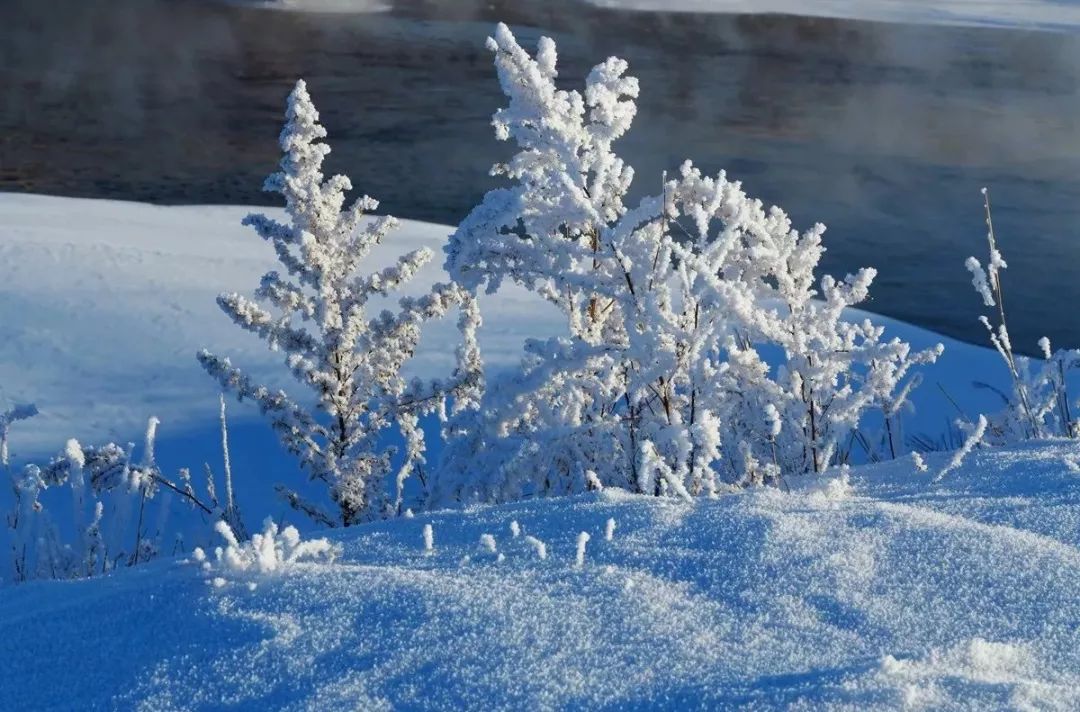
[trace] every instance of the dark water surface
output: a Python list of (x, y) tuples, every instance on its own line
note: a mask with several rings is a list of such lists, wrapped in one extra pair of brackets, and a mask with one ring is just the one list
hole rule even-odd
[(1010, 265), (1005, 282), (1014, 344), (1030, 351), (1044, 333), (1060, 346), (1080, 344), (1080, 37), (1008, 30), (905, 26), (793, 17), (638, 14), (590, 9), (573, 0), (497, 0), (493, 2), (398, 0), (388, 13), (357, 15), (287, 13), (187, 0), (0, 0), (0, 190), (178, 203), (273, 203), (259, 188), (274, 166), (284, 97), (297, 77), (305, 77), (331, 135), (330, 170), (344, 172), (395, 215), (455, 224), (492, 184), (486, 170), (512, 150), (494, 140), (488, 120), (502, 100), (483, 41), (496, 20), (508, 21), (530, 43), (541, 31), (557, 39), (565, 86), (579, 86), (590, 66), (612, 53), (627, 58), (642, 87), (639, 117), (617, 149), (637, 168), (636, 193), (657, 192), (664, 168), (674, 170), (687, 156), (709, 171), (725, 168), (754, 194), (785, 207), (801, 227), (819, 220), (828, 224), (826, 269), (838, 273), (873, 264), (880, 273), (869, 308), (969, 340), (985, 341), (976, 317), (981, 309), (961, 262), (985, 251), (979, 187), (992, 187), (1000, 242)]

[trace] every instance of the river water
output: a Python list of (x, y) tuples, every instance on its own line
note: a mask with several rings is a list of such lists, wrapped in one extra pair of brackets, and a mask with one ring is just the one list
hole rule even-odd
[(495, 142), (488, 121), (502, 100), (483, 40), (496, 20), (505, 20), (529, 43), (543, 32), (557, 39), (564, 86), (578, 86), (591, 65), (613, 53), (628, 59), (643, 88), (636, 126), (617, 148), (637, 170), (636, 194), (658, 191), (662, 173), (689, 157), (709, 172), (724, 168), (753, 194), (786, 208), (799, 226), (827, 223), (825, 269), (839, 274), (867, 264), (880, 269), (870, 309), (968, 340), (986, 341), (976, 318), (982, 309), (962, 264), (966, 255), (986, 252), (980, 186), (989, 185), (995, 202), (995, 228), (1009, 264), (1005, 285), (1014, 344), (1029, 352), (1044, 333), (1059, 346), (1080, 344), (1080, 37), (1005, 29), (912, 26), (776, 16), (641, 14), (592, 9), (574, 0), (388, 0), (390, 11), (373, 14), (288, 13), (192, 0), (5, 0), (0, 3), (0, 189), (169, 203), (273, 203), (260, 189), (263, 177), (275, 167), (283, 100), (296, 78), (305, 77), (330, 133), (329, 170), (343, 172), (397, 216), (455, 224), (493, 184), (486, 170), (510, 155), (510, 146)]

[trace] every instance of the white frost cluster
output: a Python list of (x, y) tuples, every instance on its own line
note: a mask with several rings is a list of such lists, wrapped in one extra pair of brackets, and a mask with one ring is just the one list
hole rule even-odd
[(967, 258), (965, 265), (966, 269), (972, 274), (972, 283), (976, 291), (982, 298), (985, 306), (991, 307), (996, 305), (994, 298), (989, 285), (986, 273), (979, 261), (972, 256)]
[(591, 537), (587, 532), (582, 531), (577, 535), (576, 548), (575, 565), (579, 568), (583, 568), (586, 550), (586, 546)]
[(525, 542), (533, 548), (537, 556), (541, 560), (545, 560), (547, 557), (547, 548), (545, 543), (537, 538), (527, 534), (524, 538)]
[(262, 574), (285, 573), (303, 563), (332, 563), (340, 553), (340, 547), (323, 538), (302, 541), (296, 527), (288, 526), (281, 530), (271, 518), (266, 518), (263, 533), (255, 533), (249, 541), (240, 542), (226, 522), (218, 521), (214, 528), (226, 542), (226, 547), (216, 547), (213, 562), (201, 548), (196, 548), (192, 554), (195, 561), (203, 564), (205, 570), (217, 573), (239, 573)]
[(433, 529), (431, 523), (426, 523), (423, 528), (422, 533), (424, 545), (424, 551), (427, 553), (432, 553), (434, 546)]

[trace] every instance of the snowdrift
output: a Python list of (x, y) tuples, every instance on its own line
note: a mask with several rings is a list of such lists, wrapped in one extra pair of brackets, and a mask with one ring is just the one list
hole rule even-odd
[[(334, 563), (296, 564), (284, 574), (207, 573), (194, 561), (164, 561), (95, 581), (24, 584), (0, 597), (0, 709), (83, 708), (190, 709), (231, 705), (245, 709), (508, 709), (780, 706), (797, 708), (1074, 709), (1080, 704), (1080, 549), (1080, 478), (1076, 443), (1051, 443), (998, 452), (978, 451), (938, 485), (929, 482), (947, 457), (930, 456), (930, 473), (917, 473), (908, 460), (853, 470), (849, 480), (806, 478), (789, 494), (766, 488), (688, 504), (609, 491), (596, 495), (426, 515), (361, 527), (333, 537), (344, 551)], [(578, 567), (578, 532), (590, 534)], [(423, 529), (432, 526), (433, 549), (425, 553)]]

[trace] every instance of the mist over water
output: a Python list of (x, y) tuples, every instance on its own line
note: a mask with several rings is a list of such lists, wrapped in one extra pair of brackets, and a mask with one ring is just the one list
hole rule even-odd
[(945, 27), (922, 27), (786, 17), (624, 13), (591, 8), (573, 0), (385, 0), (391, 11), (371, 14), (294, 13), (194, 0), (7, 0), (0, 4), (0, 189), (176, 203), (275, 203), (259, 188), (276, 164), (284, 98), (297, 77), (305, 77), (330, 133), (329, 170), (348, 173), (360, 190), (380, 198), (384, 209), (402, 217), (456, 223), (494, 182), (486, 174), (492, 163), (508, 158), (513, 147), (495, 141), (488, 121), (502, 99), (483, 41), (496, 20), (508, 21), (525, 42), (547, 33), (557, 40), (564, 86), (578, 87), (590, 67), (612, 53), (625, 57), (642, 85), (639, 116), (618, 150), (637, 170), (635, 196), (658, 191), (662, 174), (689, 158), (710, 172), (724, 168), (761, 199), (784, 206), (801, 228), (820, 220), (829, 226), (825, 270), (841, 274), (867, 264), (880, 269), (869, 308), (972, 341), (986, 341), (976, 318), (982, 309), (962, 264), (966, 255), (985, 253), (980, 187), (991, 186), (999, 241), (1010, 264), (1004, 281), (1014, 344), (1030, 353), (1044, 333), (1058, 346), (1080, 346), (1080, 125), (1080, 38), (1068, 34)]

